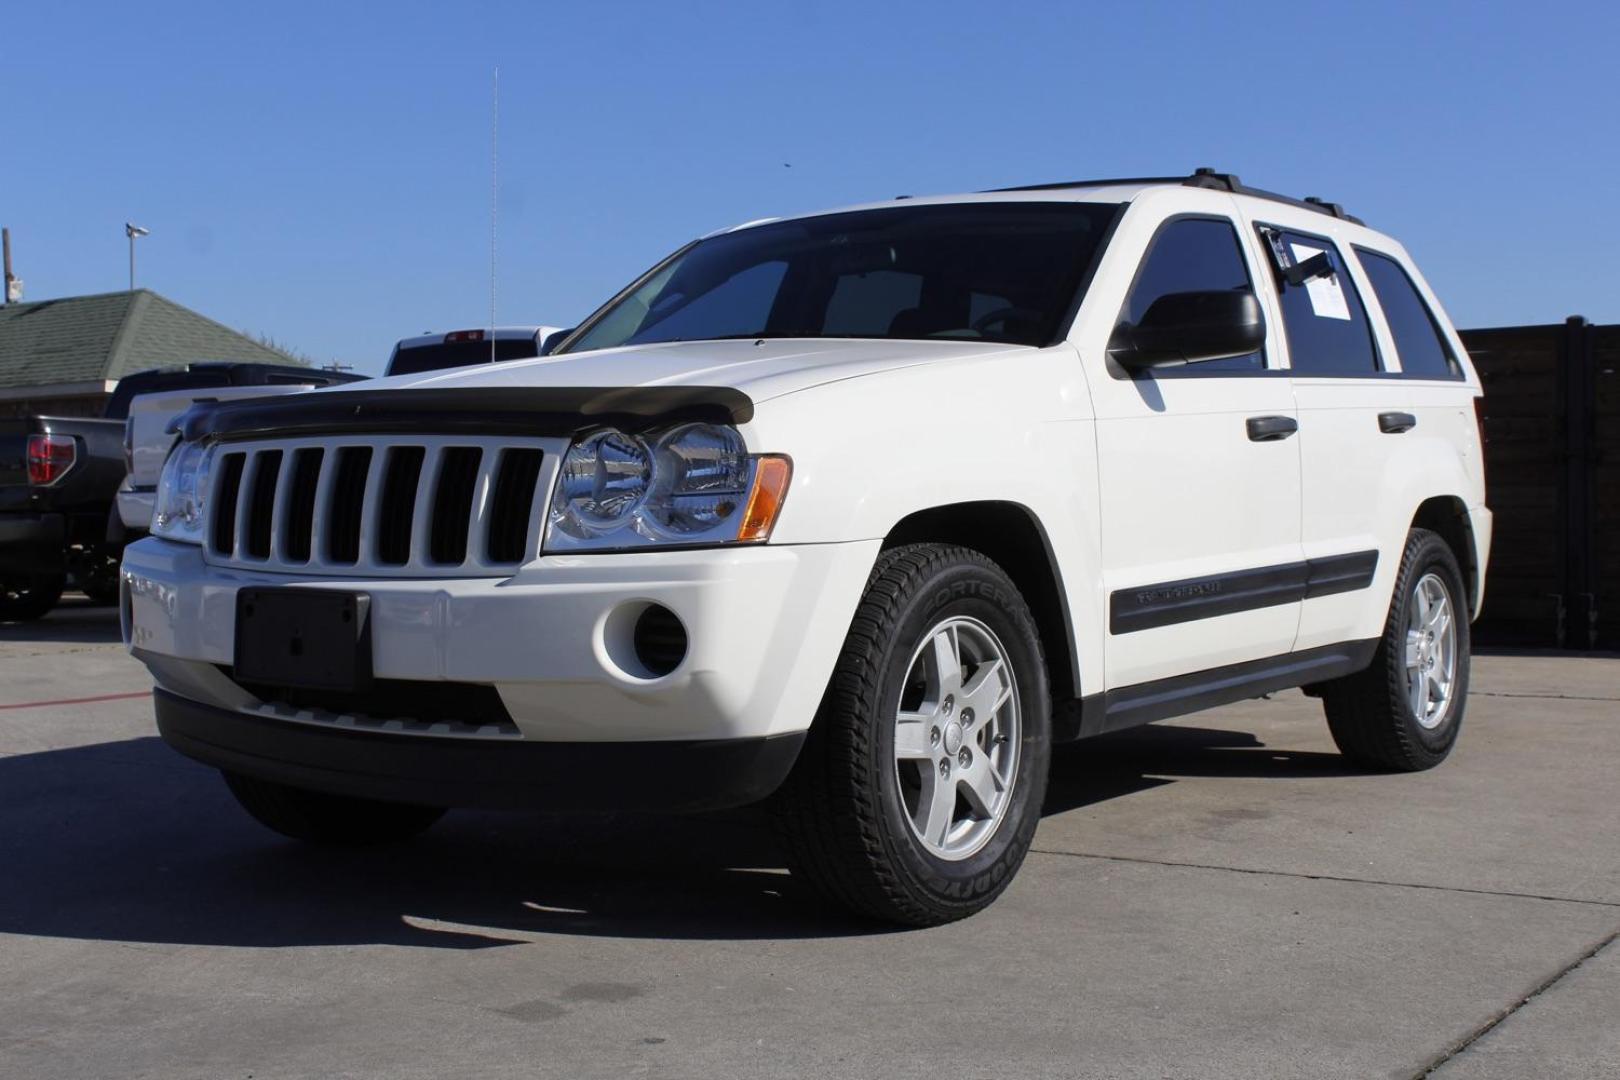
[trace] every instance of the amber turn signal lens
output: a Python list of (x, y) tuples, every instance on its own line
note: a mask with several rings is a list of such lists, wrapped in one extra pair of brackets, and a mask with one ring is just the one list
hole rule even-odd
[(761, 456), (756, 463), (754, 481), (737, 538), (740, 541), (762, 541), (768, 539), (783, 504), (791, 476), (791, 461), (786, 456)]

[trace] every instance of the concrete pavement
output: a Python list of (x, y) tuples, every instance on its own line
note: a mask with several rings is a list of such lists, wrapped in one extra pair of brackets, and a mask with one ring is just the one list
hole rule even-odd
[(306, 850), (267, 834), (238, 811), (216, 775), (171, 753), (152, 733), (141, 668), (122, 655), (111, 610), (72, 606), (31, 627), (0, 627), (0, 1076), (7, 1077), (1399, 1077), (1614, 1077), (1620, 1066), (1620, 659), (1483, 656), (1458, 752), (1434, 773), (1369, 777), (1342, 767), (1314, 702), (1291, 693), (1081, 745), (1058, 755), (1047, 814), (1020, 879), (989, 913), (936, 931), (887, 932), (829, 916), (799, 898), (757, 816), (574, 819), (455, 813), (415, 844), (361, 854)]

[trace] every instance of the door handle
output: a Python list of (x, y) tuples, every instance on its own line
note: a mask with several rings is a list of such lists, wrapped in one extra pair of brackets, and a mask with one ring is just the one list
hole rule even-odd
[(1396, 434), (1403, 433), (1410, 430), (1416, 426), (1417, 420), (1413, 414), (1404, 412), (1387, 412), (1378, 414), (1378, 425), (1382, 433)]
[(1284, 440), (1298, 431), (1298, 421), (1292, 416), (1259, 416), (1246, 419), (1246, 427), (1249, 440), (1259, 442)]

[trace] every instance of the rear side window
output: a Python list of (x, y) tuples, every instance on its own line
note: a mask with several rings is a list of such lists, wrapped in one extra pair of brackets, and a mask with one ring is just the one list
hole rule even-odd
[[(1168, 294), (1193, 291), (1252, 290), (1254, 286), (1233, 225), (1228, 220), (1208, 218), (1183, 218), (1166, 223), (1153, 238), (1133, 284), (1122, 318), (1135, 325), (1154, 302)], [(1258, 370), (1264, 368), (1264, 353), (1258, 352), (1249, 355), (1201, 362), (1184, 368), (1168, 368), (1155, 372), (1156, 377), (1175, 373)]]
[[(1376, 349), (1365, 310), (1339, 251), (1329, 239), (1263, 226), (1259, 229), (1272, 256), (1288, 342), (1292, 373), (1305, 376), (1366, 375), (1379, 371)], [(1326, 256), (1334, 272), (1292, 285), (1286, 279), (1290, 268), (1301, 266), (1320, 254)]]
[(1404, 374), (1422, 378), (1455, 378), (1461, 376), (1460, 368), (1432, 313), (1399, 263), (1391, 257), (1357, 247), (1357, 254), (1371, 284), (1373, 293), (1388, 323)]

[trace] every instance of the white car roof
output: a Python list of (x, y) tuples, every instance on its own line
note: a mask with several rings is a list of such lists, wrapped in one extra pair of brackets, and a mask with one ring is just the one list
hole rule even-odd
[(1338, 205), (1312, 197), (1297, 199), (1244, 185), (1237, 176), (1200, 168), (1188, 176), (1085, 180), (1033, 185), (977, 192), (920, 196), (899, 196), (893, 199), (847, 206), (784, 217), (758, 219), (715, 231), (712, 235), (743, 230), (766, 223), (906, 205), (935, 205), (1010, 202), (1081, 202), (1124, 203), (1134, 201), (1146, 192), (1157, 190), (1211, 190), (1295, 208), (1357, 225), (1364, 224), (1347, 214)]

